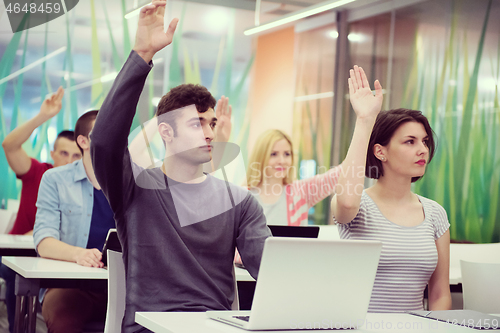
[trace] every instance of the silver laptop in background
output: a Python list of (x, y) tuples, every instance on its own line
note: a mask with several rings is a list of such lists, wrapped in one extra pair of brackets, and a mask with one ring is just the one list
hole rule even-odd
[(347, 240), (325, 240), (298, 238), (270, 238), (266, 239), (251, 311), (206, 311), (209, 318), (248, 330), (337, 329), (356, 328), (362, 326), (367, 312), (382, 246), (382, 242)]

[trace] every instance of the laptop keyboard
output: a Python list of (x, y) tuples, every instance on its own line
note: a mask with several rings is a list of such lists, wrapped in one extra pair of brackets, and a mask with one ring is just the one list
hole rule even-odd
[(251, 316), (233, 316), (233, 318), (236, 318), (244, 321), (249, 322), (249, 317)]

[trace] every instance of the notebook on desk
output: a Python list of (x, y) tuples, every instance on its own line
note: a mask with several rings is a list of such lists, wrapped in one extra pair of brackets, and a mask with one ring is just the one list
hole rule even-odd
[(273, 330), (355, 328), (362, 325), (366, 315), (382, 246), (382, 242), (346, 240), (324, 240), (301, 238), (272, 238), (267, 239), (264, 248), (251, 311), (206, 311), (207, 317), (248, 330)]
[(272, 225), (268, 225), (271, 232), (274, 237), (289, 237), (312, 238), (318, 238), (319, 230), (320, 230), (319, 226), (294, 226)]

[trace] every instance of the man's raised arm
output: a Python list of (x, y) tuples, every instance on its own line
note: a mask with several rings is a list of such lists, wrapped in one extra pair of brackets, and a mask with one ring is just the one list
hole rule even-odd
[(38, 114), (23, 124), (11, 131), (5, 138), (2, 144), (8, 163), (16, 175), (22, 176), (30, 170), (31, 164), (31, 159), (22, 147), (22, 146), (30, 137), (34, 130), (59, 113), (62, 107), (62, 99), (64, 95), (64, 91), (62, 87), (60, 87), (51, 97), (44, 100)]
[(138, 102), (148, 74), (152, 67), (151, 61), (155, 53), (159, 51), (172, 42), (173, 36), (178, 20), (174, 18), (169, 26), (167, 32), (164, 31), (164, 17), (166, 1), (157, 0), (141, 9), (134, 48), (117, 77), (98, 114), (91, 136), (91, 153), (94, 170), (97, 179), (107, 197), (115, 215), (119, 214), (127, 200), (126, 195), (130, 193), (129, 186), (134, 180), (127, 146), (128, 142), (128, 137)]

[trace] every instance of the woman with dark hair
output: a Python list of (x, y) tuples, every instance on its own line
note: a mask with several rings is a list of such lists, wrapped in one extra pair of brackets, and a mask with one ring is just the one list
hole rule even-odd
[[(449, 286), (449, 224), (445, 210), (436, 202), (412, 193), (411, 184), (424, 176), (426, 166), (431, 160), (435, 151), (434, 134), (425, 116), (419, 111), (403, 109), (382, 112), (376, 117), (371, 118), (373, 131), (367, 128), (365, 133), (353, 139), (337, 188), (337, 193), (332, 199), (331, 206), (334, 223), (338, 223), (341, 239), (382, 240), (383, 246), (369, 307), (369, 312), (402, 312), (412, 310), (423, 310), (423, 293), (428, 284), (428, 310), (447, 310), (451, 308), (451, 298)], [(350, 72), (349, 89), (351, 104), (355, 110), (371, 109), (375, 106), (381, 107), (381, 102), (371, 92), (366, 76), (361, 68), (356, 67)], [(378, 180), (372, 187), (363, 191), (364, 175)], [(364, 158), (359, 158), (361, 151), (367, 152)], [(354, 169), (347, 170), (347, 165)]]

